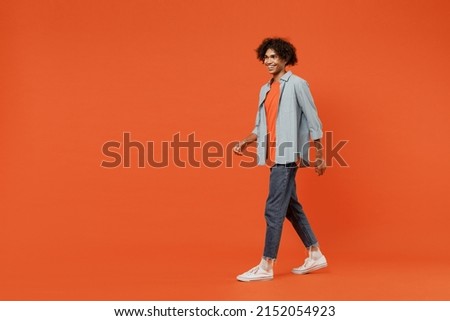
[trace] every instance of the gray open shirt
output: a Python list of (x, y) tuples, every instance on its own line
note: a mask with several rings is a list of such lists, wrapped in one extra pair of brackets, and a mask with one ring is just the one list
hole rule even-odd
[[(300, 159), (302, 165), (309, 166), (309, 143), (311, 139), (315, 140), (323, 137), (322, 126), (308, 84), (305, 80), (295, 75), (289, 71), (280, 78), (280, 98), (278, 112), (276, 120), (276, 150), (275, 163), (284, 164), (295, 162)], [(258, 165), (265, 165), (266, 161), (267, 145), (267, 124), (264, 103), (267, 93), (270, 89), (270, 82), (267, 82), (260, 90), (258, 110), (256, 117), (255, 127), (252, 132), (257, 135), (257, 145)]]

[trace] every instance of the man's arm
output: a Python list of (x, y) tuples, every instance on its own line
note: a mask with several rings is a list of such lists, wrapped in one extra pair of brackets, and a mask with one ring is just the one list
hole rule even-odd
[(322, 128), (322, 124), (318, 116), (317, 110), (310, 90), (309, 85), (306, 81), (302, 81), (298, 87), (296, 87), (297, 92), (297, 96), (300, 100), (299, 103), (306, 118), (308, 125), (310, 137), (313, 141), (314, 146), (316, 150), (316, 159), (314, 163), (316, 173), (319, 175), (323, 175), (326, 169), (326, 165), (323, 156), (323, 146), (321, 142), (321, 139), (323, 135)]
[(257, 140), (257, 135), (254, 133), (252, 133), (250, 134), (237, 144), (236, 145), (233, 149), (233, 150), (236, 154), (240, 155), (244, 154), (242, 152), (245, 147), (253, 142)]
[(297, 92), (296, 93), (299, 100), (299, 103), (303, 113), (305, 115), (309, 130), (311, 139), (316, 140), (320, 139), (323, 135), (322, 128), (322, 124), (318, 116), (317, 108), (316, 107), (310, 90), (309, 85), (306, 81), (301, 81), (299, 86), (295, 87)]

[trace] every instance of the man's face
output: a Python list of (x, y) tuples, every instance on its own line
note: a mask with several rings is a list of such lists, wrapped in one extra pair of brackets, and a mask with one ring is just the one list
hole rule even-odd
[(270, 74), (275, 75), (276, 75), (285, 70), (286, 65), (286, 61), (279, 57), (277, 53), (272, 49), (268, 49), (265, 54), (264, 59), (264, 63), (267, 67)]

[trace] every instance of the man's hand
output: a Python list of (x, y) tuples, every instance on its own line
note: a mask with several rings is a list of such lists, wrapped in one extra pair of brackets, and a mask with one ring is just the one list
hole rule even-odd
[(324, 159), (320, 157), (321, 158), (317, 158), (315, 162), (315, 171), (319, 177), (320, 176), (323, 175), (326, 169), (326, 165)]
[(323, 158), (323, 147), (320, 139), (316, 139), (318, 140), (314, 140), (314, 146), (316, 149), (316, 153), (315, 157), (317, 159), (314, 161), (315, 171), (319, 176), (323, 175), (326, 169), (326, 164), (324, 159)]
[(243, 150), (245, 147), (246, 143), (245, 139), (244, 141), (241, 141), (237, 144), (236, 145), (233, 149), (234, 152), (239, 155), (243, 155)]
[(243, 151), (246, 146), (247, 145), (252, 143), (257, 140), (257, 135), (253, 133), (251, 133), (251, 134), (234, 146), (233, 151), (234, 152), (239, 155), (243, 155)]

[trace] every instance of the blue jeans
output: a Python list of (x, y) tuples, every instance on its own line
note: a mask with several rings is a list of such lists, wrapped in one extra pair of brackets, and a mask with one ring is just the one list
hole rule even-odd
[(295, 178), (298, 167), (294, 162), (287, 164), (276, 164), (270, 168), (270, 173), (269, 194), (266, 203), (265, 213), (266, 225), (266, 229), (265, 244), (263, 256), (267, 258), (275, 259), (277, 257), (281, 236), (284, 219), (287, 218), (291, 223), (305, 246), (309, 247), (313, 245), (317, 245), (317, 241), (302, 207), (297, 198)]

